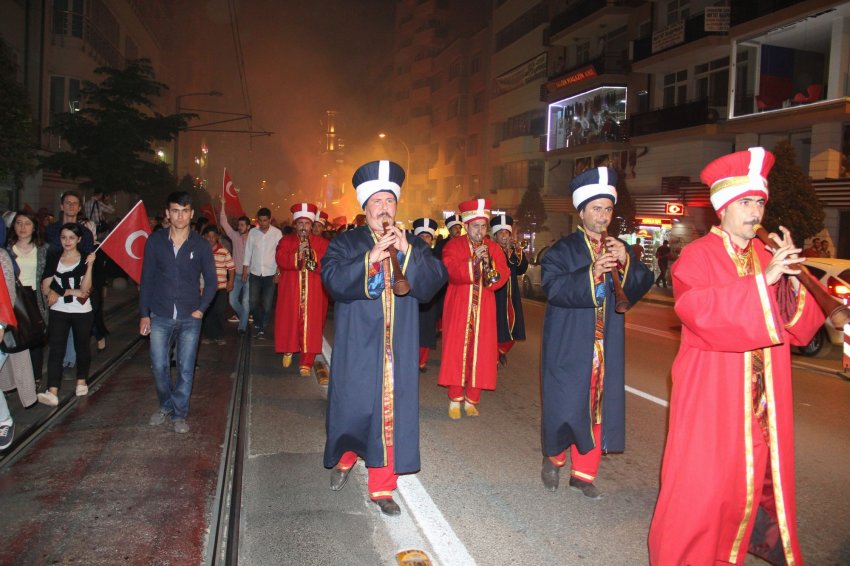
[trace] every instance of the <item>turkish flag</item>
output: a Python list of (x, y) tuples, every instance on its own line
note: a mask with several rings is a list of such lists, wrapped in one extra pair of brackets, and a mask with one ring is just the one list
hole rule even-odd
[(204, 204), (199, 207), (199, 210), (202, 216), (208, 219), (210, 225), (217, 225), (216, 215), (211, 204)]
[(223, 177), (223, 201), (226, 214), (230, 216), (240, 217), (246, 215), (242, 207), (234, 185), (232, 182), (229, 174), (225, 167)]
[(99, 249), (103, 251), (125, 271), (136, 283), (140, 283), (142, 271), (144, 250), (146, 241), (151, 231), (147, 213), (143, 203), (140, 199), (126, 216), (121, 220), (100, 245)]

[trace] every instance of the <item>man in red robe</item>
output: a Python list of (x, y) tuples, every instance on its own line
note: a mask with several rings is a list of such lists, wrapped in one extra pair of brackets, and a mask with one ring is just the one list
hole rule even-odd
[(774, 162), (773, 154), (757, 147), (718, 158), (704, 169), (700, 178), (711, 187), (711, 201), (720, 218), (720, 226), (713, 227), (710, 233), (685, 247), (672, 269), (675, 309), (682, 322), (681, 346), (672, 368), (672, 387), (668, 433), (662, 469), (660, 493), (649, 533), (650, 562), (655, 565), (682, 564), (742, 564), (748, 551), (774, 564), (802, 564), (796, 526), (793, 420), (790, 345), (806, 345), (823, 322), (823, 313), (795, 276), (800, 273), (796, 266), (803, 261), (786, 228), (780, 227), (781, 235), (772, 234), (771, 250), (755, 238), (755, 228), (761, 221), (768, 196), (767, 175)]
[(312, 203), (297, 203), (291, 207), (292, 217), (295, 232), (285, 236), (280, 240), (276, 249), (276, 261), (281, 274), (279, 281), (275, 317), (275, 348), (277, 353), (283, 353), (282, 367), (290, 367), (295, 352), (300, 352), (299, 371), (301, 376), (309, 376), (315, 357), (322, 349), (322, 340), (328, 301), (321, 279), (321, 262), (328, 246), (328, 239), (311, 234), (318, 208)]
[(496, 243), (486, 238), (489, 226), (490, 199), (474, 199), (460, 204), (461, 216), (466, 226), (467, 236), (452, 237), (443, 249), (442, 260), (446, 267), (449, 279), (443, 313), (443, 350), (438, 385), (448, 387), (450, 419), (461, 419), (461, 401), (467, 416), (478, 416), (477, 407), (482, 389), (492, 390), (496, 389), (498, 355), (496, 325), (495, 291), (507, 283), (510, 274), (504, 254)]

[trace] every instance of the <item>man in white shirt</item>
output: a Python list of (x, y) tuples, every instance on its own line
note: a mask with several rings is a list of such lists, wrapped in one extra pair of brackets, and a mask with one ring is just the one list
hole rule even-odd
[(275, 256), (277, 244), (282, 237), (281, 230), (271, 225), (271, 211), (264, 207), (259, 209), (257, 214), (258, 228), (249, 232), (243, 262), (242, 283), (248, 283), (250, 300), (250, 311), (254, 321), (257, 339), (262, 341), (266, 338), (265, 333), (274, 304), (274, 294), (279, 274)]
[[(232, 244), (232, 256), (238, 271), (244, 265), (245, 249), (248, 239), (248, 233), (251, 228), (250, 219), (246, 216), (240, 217), (237, 221), (237, 230), (233, 229), (230, 225), (223, 207), (221, 208), (219, 223)], [(233, 287), (229, 294), (229, 303), (239, 320), (238, 329), (239, 334), (243, 334), (247, 329), (248, 320), (250, 311), (249, 294), (249, 283), (243, 283), (242, 277), (236, 277)]]

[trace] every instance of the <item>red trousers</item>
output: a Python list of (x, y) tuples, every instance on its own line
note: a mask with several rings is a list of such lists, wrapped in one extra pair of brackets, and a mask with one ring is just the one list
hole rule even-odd
[(462, 401), (466, 401), (474, 405), (479, 403), (481, 394), (481, 389), (472, 387), (468, 385), (466, 387), (454, 385), (448, 385), (448, 395), (451, 401), (459, 402)]
[[(570, 446), (571, 469), (571, 475), (579, 479), (589, 482), (593, 482), (596, 476), (601, 460), (601, 424), (594, 424), (592, 428), (595, 445), (588, 453), (584, 454), (580, 453), (575, 444)], [(566, 450), (556, 456), (550, 457), (550, 461), (558, 467), (564, 466), (566, 462)], [(596, 394), (596, 383), (591, 379), (590, 398), (593, 399)]]
[(303, 353), (303, 351), (300, 355), (300, 367), (307, 367), (312, 368), (315, 358), (317, 354), (315, 353)]
[[(368, 488), (371, 500), (392, 498), (392, 492), (396, 489), (398, 476), (394, 471), (393, 446), (387, 446), (387, 465), (380, 467), (367, 467), (368, 475)], [(343, 454), (337, 466), (343, 470), (349, 469), (357, 463), (358, 456), (355, 452), (349, 451)]]
[(424, 367), (427, 363), (429, 355), (430, 348), (426, 347), (419, 347), (419, 366)]
[(498, 344), (498, 351), (503, 354), (507, 354), (515, 344), (515, 340), (510, 340), (512, 341), (500, 342)]

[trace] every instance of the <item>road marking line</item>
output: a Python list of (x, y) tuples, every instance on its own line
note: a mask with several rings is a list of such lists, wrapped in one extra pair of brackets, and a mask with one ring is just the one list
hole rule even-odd
[[(398, 477), (398, 491), (405, 505), (404, 507), (409, 511), (431, 548), (439, 559), (439, 563), (448, 566), (475, 566), (475, 561), (427, 492), (414, 473)], [(390, 529), (396, 532), (391, 535), (395, 544), (403, 548), (416, 548), (419, 538), (413, 533), (409, 533), (410, 540), (405, 544), (398, 529)], [(329, 366), (332, 353), (332, 347), (324, 336), (322, 352)], [(385, 518), (386, 524), (392, 526), (393, 519)]]
[(659, 405), (666, 408), (670, 406), (668, 401), (650, 394), (634, 388), (630, 386), (626, 385), (625, 390), (637, 396), (641, 397)]

